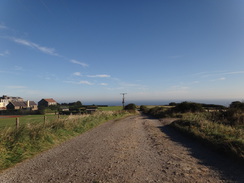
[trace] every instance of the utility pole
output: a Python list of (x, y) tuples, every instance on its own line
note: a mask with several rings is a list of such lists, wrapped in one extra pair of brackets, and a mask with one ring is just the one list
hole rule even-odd
[(123, 109), (124, 109), (125, 98), (124, 95), (128, 94), (126, 93), (121, 93), (121, 95), (123, 95), (122, 101)]

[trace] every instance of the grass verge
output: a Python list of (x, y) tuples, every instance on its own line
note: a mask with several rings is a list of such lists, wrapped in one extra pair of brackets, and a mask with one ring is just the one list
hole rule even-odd
[(220, 152), (234, 156), (244, 160), (244, 133), (243, 128), (239, 128), (234, 126), (228, 126), (223, 124), (212, 122), (208, 120), (206, 120), (203, 114), (194, 114), (194, 117), (192, 114), (187, 116), (187, 115), (183, 117), (183, 119), (174, 122), (170, 125), (185, 133), (195, 138), (208, 145), (209, 145)]
[(77, 116), (73, 115), (63, 119), (55, 119), (51, 121), (47, 121), (46, 123), (26, 123), (22, 125), (17, 129), (13, 127), (8, 127), (0, 130), (0, 171), (7, 168), (12, 166), (19, 162), (31, 157), (38, 153), (49, 149), (55, 145), (59, 144), (64, 141), (80, 134), (103, 123), (103, 122), (114, 119), (118, 119), (130, 115), (130, 114), (124, 111), (100, 111), (92, 115), (83, 115)]

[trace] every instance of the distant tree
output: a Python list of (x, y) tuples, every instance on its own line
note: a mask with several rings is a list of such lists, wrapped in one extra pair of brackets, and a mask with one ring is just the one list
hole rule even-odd
[(82, 105), (81, 101), (77, 101), (75, 104), (76, 107), (81, 107)]

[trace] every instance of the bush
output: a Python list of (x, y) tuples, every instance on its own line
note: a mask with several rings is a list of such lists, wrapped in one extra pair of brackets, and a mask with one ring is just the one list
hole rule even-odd
[(129, 104), (124, 107), (124, 110), (135, 112), (136, 110), (136, 105), (132, 103)]
[(226, 112), (226, 117), (228, 121), (231, 126), (240, 125), (244, 125), (244, 104), (243, 102), (235, 101), (231, 103), (228, 110)]
[(140, 106), (140, 111), (141, 111), (146, 114), (147, 114), (149, 110), (147, 106), (143, 105)]
[(201, 104), (190, 102), (183, 102), (179, 104), (178, 104), (173, 108), (173, 112), (185, 113), (190, 112), (203, 112), (204, 110)]

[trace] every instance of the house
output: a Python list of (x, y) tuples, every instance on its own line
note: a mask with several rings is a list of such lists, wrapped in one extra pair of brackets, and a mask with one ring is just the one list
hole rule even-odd
[(38, 102), (38, 106), (39, 108), (42, 107), (47, 107), (53, 105), (57, 105), (57, 103), (54, 99), (50, 98), (48, 99), (43, 99)]
[(23, 102), (23, 98), (19, 97), (13, 97), (5, 95), (4, 94), (1, 98), (0, 96), (0, 110), (6, 110), (7, 108), (7, 104), (8, 106), (9, 102)]
[(86, 106), (86, 113), (90, 114), (94, 114), (92, 113), (96, 112), (97, 108), (97, 106)]
[(26, 101), (14, 101), (8, 102), (10, 103), (6, 106), (7, 110), (18, 110), (22, 109), (27, 110), (31, 110), (33, 111), (38, 109), (37, 106), (37, 104), (33, 101), (29, 101), (30, 100)]

